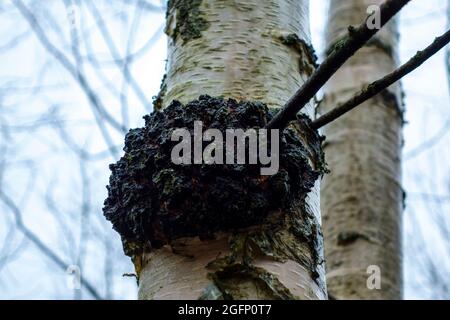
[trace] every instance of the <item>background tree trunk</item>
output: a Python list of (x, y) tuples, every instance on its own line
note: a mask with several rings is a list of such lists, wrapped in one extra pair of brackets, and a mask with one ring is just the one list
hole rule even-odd
[[(403, 194), (401, 186), (401, 171), (400, 164), (402, 141), (402, 106), (401, 89), (399, 85), (394, 85), (383, 93), (370, 100), (360, 107), (325, 127), (324, 133), (327, 138), (325, 148), (326, 159), (331, 171), (323, 180), (321, 193), (324, 230), (328, 293), (336, 299), (399, 299), (402, 295), (401, 217), (403, 206)], [(364, 86), (393, 70), (397, 63), (398, 33), (396, 23), (391, 23), (382, 30), (344, 66), (335, 75), (325, 87), (325, 97), (318, 112), (323, 113), (348, 99)], [(328, 19), (326, 41), (329, 49), (346, 32), (349, 25), (359, 24), (367, 14), (367, 8), (374, 3), (381, 4), (382, 0), (331, 0)], [(381, 272), (381, 289), (371, 289), (367, 285), (368, 279), (378, 267)]]
[[(169, 38), (167, 73), (162, 85), (160, 94), (155, 101), (155, 107), (163, 108), (175, 99), (183, 103), (196, 99), (203, 94), (241, 100), (259, 100), (274, 108), (281, 107), (301, 85), (314, 69), (314, 56), (310, 45), (308, 0), (208, 0), (171, 0), (168, 5), (166, 32)], [(222, 234), (212, 241), (201, 241), (195, 238), (181, 239), (171, 245), (147, 254), (142, 258), (142, 266), (136, 266), (140, 273), (139, 299), (219, 299), (223, 298), (246, 299), (273, 299), (277, 298), (322, 299), (327, 298), (325, 286), (321, 245), (312, 249), (306, 242), (292, 236), (287, 225), (284, 230), (277, 234), (278, 250), (284, 251), (294, 249), (301, 258), (278, 261), (267, 251), (254, 260), (252, 267), (264, 273), (265, 280), (247, 275), (233, 273), (217, 282), (217, 272), (210, 268), (212, 262), (231, 253), (231, 244), (238, 237), (246, 236), (244, 230), (240, 235)], [(313, 234), (303, 234), (307, 238), (313, 236), (321, 243), (319, 197), (319, 183), (307, 197), (307, 204), (298, 210), (306, 210), (313, 221)], [(310, 116), (314, 114), (313, 106), (304, 109)]]

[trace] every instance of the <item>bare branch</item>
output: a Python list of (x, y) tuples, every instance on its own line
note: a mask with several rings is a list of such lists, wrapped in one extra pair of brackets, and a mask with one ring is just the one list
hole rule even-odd
[(408, 161), (418, 156), (424, 152), (431, 149), (432, 148), (447, 135), (450, 130), (450, 116), (438, 131), (432, 136), (424, 141), (423, 141), (417, 146), (413, 148), (404, 155), (404, 161)]
[(346, 102), (323, 115), (311, 123), (311, 128), (318, 129), (335, 120), (356, 107), (378, 94), (391, 85), (416, 69), (440, 50), (446, 46), (450, 41), (450, 29), (446, 33), (441, 36), (436, 38), (432, 44), (422, 51), (417, 52), (415, 56), (396, 70), (382, 78), (372, 83), (351, 98)]
[[(349, 27), (349, 31), (347, 36), (338, 42), (331, 53), (297, 92), (287, 101), (285, 105), (266, 126), (270, 129), (284, 129), (290, 120), (294, 119), (296, 115), (316, 94), (321, 88), (336, 72), (342, 65), (372, 38), (380, 29), (374, 28), (369, 28), (367, 21), (372, 16), (368, 16), (364, 22), (358, 27)], [(383, 26), (403, 8), (403, 7), (412, 0), (387, 0), (380, 6), (381, 27)]]
[(116, 66), (123, 72), (124, 77), (128, 82), (143, 105), (147, 110), (151, 110), (149, 102), (142, 89), (132, 75), (127, 63), (122, 64), (118, 61), (122, 60), (118, 50), (106, 25), (102, 18), (100, 13), (94, 3), (95, 2), (86, 2), (90, 7), (96, 24), (101, 33), (106, 44), (113, 58), (116, 62)]
[[(36, 247), (59, 267), (65, 271), (70, 266), (61, 258), (49, 247), (34, 233), (24, 225), (21, 213), (19, 209), (11, 199), (0, 189), (0, 198), (11, 211), (14, 215), (18, 229), (23, 233), (25, 237), (33, 243)], [(88, 292), (96, 299), (102, 299), (102, 297), (97, 291), (93, 285), (82, 276), (80, 274), (80, 279), (81, 285), (85, 287)]]
[(87, 79), (75, 68), (67, 57), (51, 43), (33, 13), (25, 6), (21, 0), (11, 0), (13, 3), (21, 13), (28, 23), (40, 42), (49, 53), (55, 57), (80, 85), (87, 96), (90, 102), (97, 112), (114, 128), (121, 132), (126, 132), (126, 128), (115, 120), (106, 110), (88, 83)]

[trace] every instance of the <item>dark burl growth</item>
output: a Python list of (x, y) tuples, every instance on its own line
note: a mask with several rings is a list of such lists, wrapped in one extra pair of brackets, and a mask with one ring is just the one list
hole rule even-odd
[[(260, 165), (227, 165), (209, 164), (175, 165), (171, 160), (171, 150), (178, 142), (171, 141), (172, 131), (177, 128), (187, 128), (193, 137), (194, 121), (203, 121), (203, 132), (209, 128), (220, 129), (225, 136), (225, 128), (262, 128), (273, 116), (265, 104), (256, 102), (239, 102), (206, 96), (202, 97), (185, 105), (175, 101), (161, 112), (157, 111), (144, 117), (146, 127), (130, 130), (125, 139), (124, 155), (117, 163), (110, 166), (112, 172), (108, 189), (108, 197), (105, 201), (103, 210), (107, 219), (111, 221), (115, 230), (119, 232), (123, 240), (125, 253), (131, 256), (146, 250), (163, 246), (180, 237), (195, 236), (205, 239), (213, 237), (216, 231), (232, 231), (264, 223), (270, 212), (288, 207), (293, 203), (303, 200), (321, 173), (320, 165), (316, 171), (308, 162), (308, 154), (313, 148), (304, 145), (301, 133), (293, 125), (280, 134), (280, 165), (278, 173), (272, 176), (260, 176)], [(307, 129), (309, 119), (305, 116), (301, 116), (296, 123), (308, 130), (308, 140), (320, 146), (321, 138), (315, 131)]]

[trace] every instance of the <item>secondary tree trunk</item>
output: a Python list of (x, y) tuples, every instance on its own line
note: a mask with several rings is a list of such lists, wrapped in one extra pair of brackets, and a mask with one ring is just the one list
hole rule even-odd
[[(402, 295), (401, 217), (403, 208), (403, 194), (401, 186), (402, 106), (400, 85), (394, 85), (384, 92), (348, 114), (325, 127), (324, 133), (327, 138), (325, 147), (326, 160), (332, 173), (323, 179), (321, 192), (328, 290), (330, 296), (339, 299), (399, 299)], [(397, 53), (398, 33), (395, 21), (382, 30), (343, 67), (337, 73), (325, 87), (325, 100), (321, 103), (319, 112), (323, 113), (348, 99), (364, 86), (393, 70), (397, 63)], [(374, 3), (380, 4), (382, 0), (331, 0), (328, 19), (327, 34), (328, 49), (346, 32), (349, 25), (359, 24), (367, 14), (367, 8)], [(376, 282), (380, 270), (380, 287)]]
[[(167, 73), (162, 85), (160, 94), (155, 101), (155, 108), (164, 108), (174, 99), (186, 104), (204, 94), (240, 100), (259, 100), (274, 108), (280, 108), (314, 70), (314, 55), (310, 47), (308, 0), (171, 0), (168, 5), (166, 33), (169, 37)], [(317, 182), (314, 189), (307, 197), (306, 204), (299, 206), (297, 213), (309, 216), (312, 228), (308, 231), (304, 229), (303, 239), (293, 235), (287, 224), (271, 239), (275, 244), (261, 252), (251, 263), (251, 267), (257, 274), (235, 272), (229, 271), (226, 276), (215, 268), (213, 262), (229, 254), (236, 245), (248, 245), (247, 241), (238, 242), (253, 231), (243, 231), (239, 234), (221, 233), (215, 240), (201, 241), (197, 238), (186, 238), (175, 241), (172, 245), (147, 253), (137, 265), (139, 276), (139, 299), (291, 299), (323, 299), (327, 297), (325, 286), (321, 245), (322, 237), (320, 230), (319, 187)], [(313, 106), (307, 106), (305, 113), (314, 114)], [(313, 236), (318, 246), (311, 246), (309, 240)], [(281, 253), (284, 259), (275, 259)]]

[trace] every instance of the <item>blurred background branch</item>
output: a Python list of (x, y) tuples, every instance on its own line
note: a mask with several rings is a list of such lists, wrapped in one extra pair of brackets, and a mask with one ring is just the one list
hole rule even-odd
[[(18, 298), (95, 299), (134, 298), (136, 294), (135, 280), (121, 277), (133, 271), (133, 266), (123, 254), (119, 238), (103, 217), (101, 210), (109, 174), (108, 164), (118, 159), (125, 134), (131, 126), (142, 125), (142, 116), (151, 111), (152, 95), (157, 93), (165, 62), (165, 39), (163, 35), (165, 1), (123, 0), (106, 1), (66, 0), (46, 2), (31, 0), (13, 0), (0, 3), (1, 28), (0, 55), (2, 62), (0, 70), (0, 208), (0, 280), (1, 285), (0, 297)], [(77, 266), (80, 270), (81, 290), (73, 290), (67, 287), (70, 266)], [(151, 54), (156, 46), (159, 54)]]

